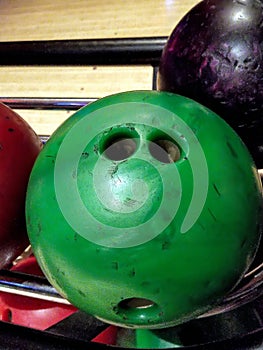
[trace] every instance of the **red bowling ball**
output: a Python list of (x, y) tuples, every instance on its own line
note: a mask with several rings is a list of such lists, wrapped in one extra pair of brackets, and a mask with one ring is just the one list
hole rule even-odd
[(0, 104), (0, 199), (0, 268), (7, 268), (17, 256), (22, 253), (29, 243), (25, 223), (25, 199), (28, 180), (34, 162), (42, 147), (40, 140), (28, 123), (12, 110), (3, 104)]

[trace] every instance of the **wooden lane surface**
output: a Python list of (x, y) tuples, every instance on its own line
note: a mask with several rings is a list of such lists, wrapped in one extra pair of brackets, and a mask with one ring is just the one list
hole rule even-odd
[(78, 0), (74, 1), (62, 0), (0, 0), (0, 21), (1, 25), (0, 34), (0, 41), (64, 39), (99, 38), (157, 36), (165, 36), (169, 34), (177, 21), (198, 1), (194, 0), (135, 0), (131, 1), (127, 0)]
[[(50, 0), (0, 0), (0, 41), (48, 40), (71, 39), (114, 38), (160, 36), (168, 36), (174, 27), (186, 12), (199, 1), (193, 0), (137, 0), (133, 1), (99, 0), (78, 0), (74, 1)], [(116, 92), (140, 89), (152, 89), (152, 68), (148, 66), (125, 67), (16, 67), (0, 67), (0, 97), (102, 97)], [(19, 110), (19, 114), (25, 118), (39, 134), (51, 134), (61, 122), (73, 112), (35, 111)]]
[[(0, 96), (5, 97), (44, 97), (67, 98), (71, 97), (76, 98), (86, 98), (88, 97), (97, 98), (119, 92), (132, 90), (136, 89), (140, 90), (151, 89), (152, 85), (152, 67), (146, 66), (127, 66), (113, 67), (109, 66), (87, 67), (25, 67), (0, 67)], [(27, 120), (37, 133), (41, 135), (49, 135), (67, 118), (74, 112), (71, 111), (16, 110), (22, 117)]]

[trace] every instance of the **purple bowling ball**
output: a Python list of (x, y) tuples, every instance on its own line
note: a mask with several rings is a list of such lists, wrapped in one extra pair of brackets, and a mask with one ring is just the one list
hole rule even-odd
[(189, 97), (208, 107), (228, 122), (244, 141), (251, 153), (258, 168), (263, 168), (263, 1), (255, 0), (204, 0), (189, 11), (176, 26), (168, 40), (162, 54), (157, 81), (157, 89), (168, 91)]

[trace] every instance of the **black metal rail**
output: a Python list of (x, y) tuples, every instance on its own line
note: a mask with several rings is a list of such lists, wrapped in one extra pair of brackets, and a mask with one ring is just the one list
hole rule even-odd
[(71, 40), (30, 41), (10, 42), (0, 42), (0, 65), (132, 65), (149, 64), (157, 67), (164, 46), (168, 37), (147, 37), (145, 38), (129, 38), (107, 39), (93, 39)]
[(33, 109), (42, 110), (77, 110), (82, 107), (95, 101), (98, 98), (44, 98), (18, 97), (14, 98), (10, 97), (0, 97), (0, 102), (1, 102), (7, 105), (11, 108), (16, 109), (26, 109), (35, 110)]
[(25, 296), (38, 299), (64, 304), (69, 304), (69, 302), (61, 297), (54, 287), (53, 288), (45, 278), (40, 276), (35, 276), (24, 273), (14, 271), (4, 270), (0, 270), (0, 292), (5, 292), (16, 295)]

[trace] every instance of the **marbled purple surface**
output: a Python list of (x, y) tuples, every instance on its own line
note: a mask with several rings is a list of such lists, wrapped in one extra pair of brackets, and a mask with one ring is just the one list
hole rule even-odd
[(160, 64), (157, 85), (158, 89), (174, 92), (192, 98), (213, 110), (228, 122), (237, 132), (245, 142), (254, 158), (258, 167), (263, 169), (263, 1), (255, 0), (204, 0), (193, 8), (179, 23), (172, 33), (164, 49)]

